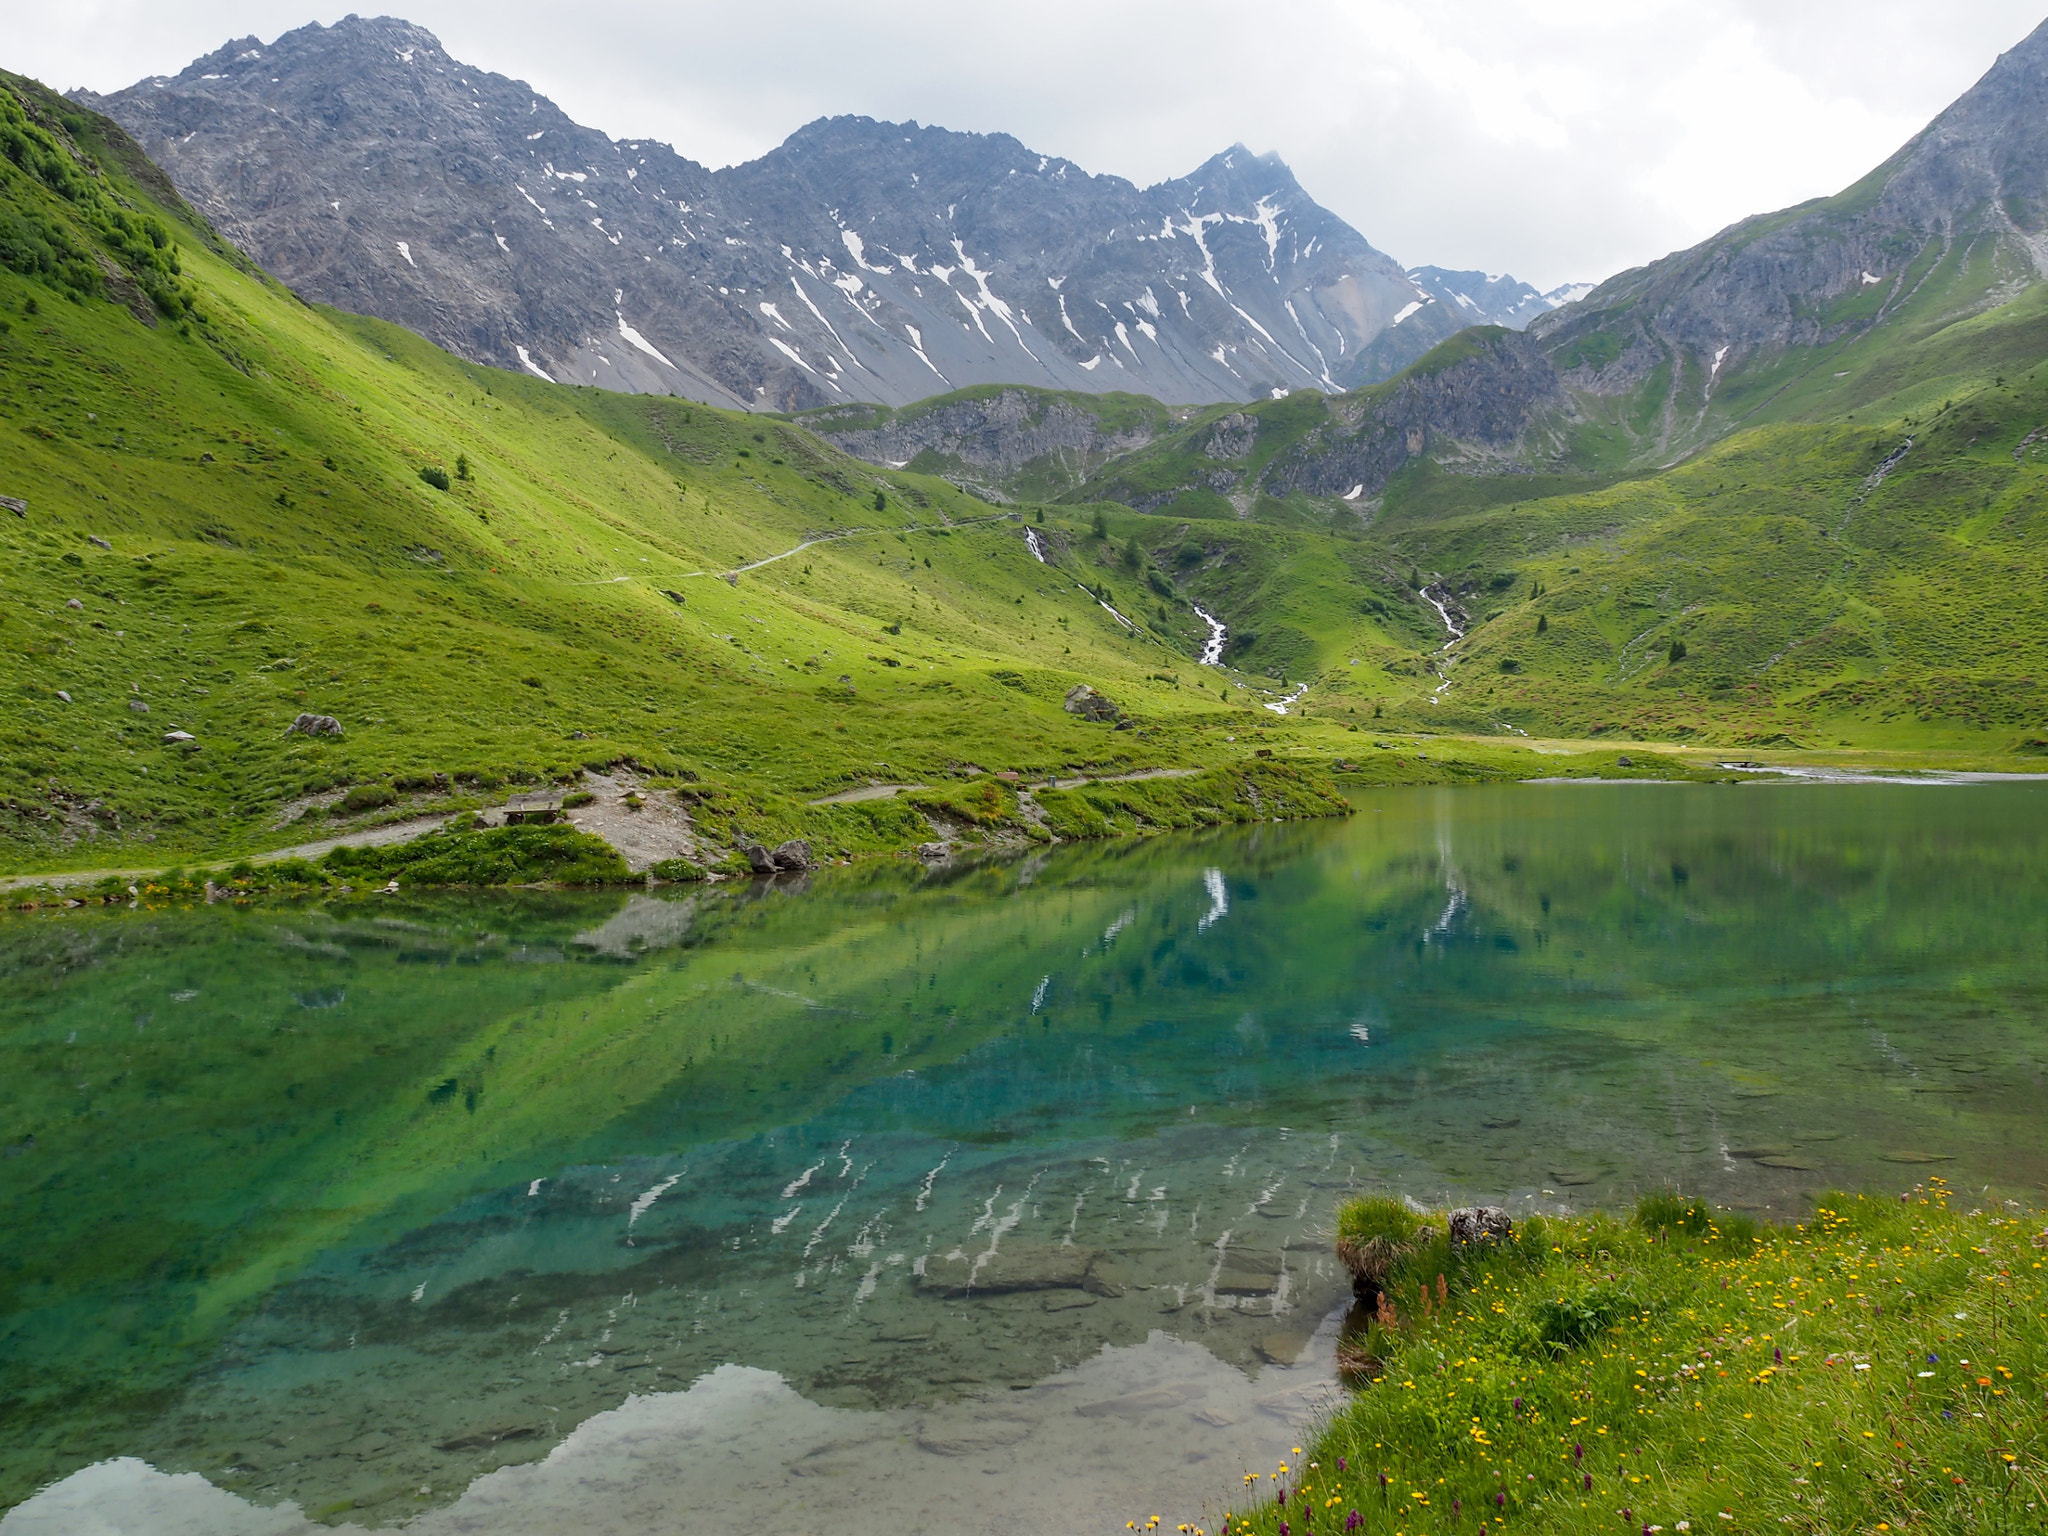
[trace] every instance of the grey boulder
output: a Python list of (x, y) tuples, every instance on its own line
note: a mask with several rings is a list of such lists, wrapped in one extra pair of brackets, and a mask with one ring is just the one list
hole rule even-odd
[(802, 872), (811, 870), (814, 866), (812, 850), (807, 841), (802, 839), (792, 839), (777, 845), (769, 855), (774, 870), (785, 872)]
[(1513, 1224), (1505, 1209), (1495, 1206), (1475, 1206), (1455, 1209), (1450, 1214), (1448, 1224), (1449, 1237), (1454, 1248), (1507, 1241), (1512, 1236)]
[(285, 735), (300, 734), (308, 736), (339, 736), (343, 734), (343, 728), (340, 722), (332, 716), (301, 713), (286, 730)]
[(1115, 720), (1121, 716), (1121, 710), (1108, 698), (1085, 683), (1076, 685), (1066, 695), (1063, 707), (1067, 712), (1091, 721)]

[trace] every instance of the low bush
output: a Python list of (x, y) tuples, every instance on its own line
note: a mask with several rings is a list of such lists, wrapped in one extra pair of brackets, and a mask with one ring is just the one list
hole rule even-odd
[(622, 856), (603, 840), (562, 824), (438, 832), (410, 842), (377, 847), (333, 849), (320, 863), (333, 876), (367, 883), (398, 879), (402, 885), (454, 885), (487, 886), (545, 883), (588, 885), (625, 883), (633, 879)]
[(351, 789), (329, 809), (331, 815), (346, 816), (397, 804), (399, 796), (392, 786), (379, 784), (358, 786)]

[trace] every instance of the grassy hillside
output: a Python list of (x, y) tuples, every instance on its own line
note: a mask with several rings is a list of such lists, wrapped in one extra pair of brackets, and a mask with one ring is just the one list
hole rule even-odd
[[(10, 76), (0, 101), (0, 494), (27, 504), (0, 516), (0, 863), (16, 870), (166, 865), (286, 846), (608, 771), (683, 800), (711, 843), (804, 834), (848, 855), (907, 848), (931, 833), (930, 816), (900, 800), (810, 804), (873, 782), (944, 786), (984, 778), (1223, 766), (1256, 743), (1377, 779), (1448, 773), (1443, 752), (1367, 748), (1358, 732), (1463, 732), (1503, 741), (1462, 755), (1484, 777), (1542, 772), (1552, 761), (1507, 745), (1521, 735), (1958, 750), (1993, 763), (2048, 737), (2033, 661), (2043, 634), (2036, 427), (2048, 421), (2048, 303), (2036, 289), (1975, 318), (1900, 322), (1772, 397), (1775, 416), (1669, 472), (1516, 474), (1447, 436), (1366, 500), (1232, 492), (1230, 475), (1301, 454), (1391, 392), (1448, 376), (1473, 341), (1447, 343), (1402, 381), (1350, 396), (1298, 395), (1176, 422), (1148, 401), (1094, 402), (1102, 430), (1165, 434), (1051, 504), (989, 505), (941, 477), (861, 463), (793, 423), (560, 385), (463, 363), (396, 327), (306, 306), (214, 236), (115, 127)], [(1122, 718), (1087, 722), (1061, 707), (1078, 682), (1109, 694)], [(1473, 621), (1449, 658), (1426, 583)], [(1225, 667), (1195, 664), (1209, 630), (1197, 604), (1229, 625)], [(1029, 836), (1033, 818), (999, 787), (1001, 833)], [(301, 713), (335, 717), (339, 736), (288, 733)], [(1865, 484), (1908, 435), (1915, 444), (1879, 484)], [(1220, 431), (1243, 450), (1228, 462), (1203, 448)]]
[[(938, 479), (872, 470), (793, 427), (670, 400), (608, 395), (470, 366), (391, 326), (307, 307), (221, 245), (159, 184), (111, 126), (19, 80), (5, 94), (11, 150), (0, 166), (8, 245), (0, 290), (0, 492), (28, 506), (0, 519), (5, 545), (0, 784), (7, 861), (32, 867), (279, 845), (371, 818), (474, 803), (512, 787), (624, 762), (659, 780), (724, 780), (790, 808), (846, 786), (1011, 769), (1028, 773), (1221, 762), (1247, 707), (1165, 681), (1189, 660), (1135, 571), (1090, 566), (1088, 590), (1026, 546), (1020, 514), (984, 505)], [(1083, 680), (1111, 695), (1137, 728), (1079, 720), (1060, 703)], [(309, 798), (354, 785), (342, 815), (284, 824)], [(1053, 554), (1089, 543), (1085, 519), (1053, 520), (1043, 534)], [(300, 712), (335, 716), (341, 737), (285, 734)], [(883, 826), (869, 844), (900, 845), (903, 829)], [(859, 852), (860, 826), (833, 829)]]
[[(1110, 466), (1079, 494), (1155, 507), (1138, 532), (1190, 594), (1259, 639), (1232, 658), (1276, 675), (1312, 680), (1323, 704), (1373, 699), (1388, 720), (1452, 730), (1813, 746), (1954, 747), (2035, 754), (2048, 734), (2048, 701), (2037, 685), (2048, 628), (2040, 518), (2048, 493), (2040, 451), (2048, 419), (2048, 286), (2035, 285), (1991, 309), (1908, 307), (1886, 326), (1836, 350), (1810, 352), (1744, 397), (1750, 422), (1668, 468), (1634, 468), (1595, 410), (1574, 425), (1586, 470), (1522, 473), (1453, 438), (1434, 439), (1370, 499), (1269, 495), (1257, 489), (1263, 468), (1336, 439), (1391, 388), (1246, 405), (1252, 447), (1220, 477), (1208, 418)], [(1432, 583), (1468, 620), (1468, 638), (1435, 657), (1448, 632), (1416, 588)], [(1174, 553), (1192, 543), (1211, 553), (1182, 567)]]

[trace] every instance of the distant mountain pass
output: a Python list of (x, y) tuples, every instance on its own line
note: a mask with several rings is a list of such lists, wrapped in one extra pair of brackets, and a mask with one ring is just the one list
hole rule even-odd
[(1032, 151), (1013, 139), (847, 117), (816, 121), (761, 160), (715, 172), (651, 141), (618, 141), (575, 123), (524, 84), (451, 59), (430, 33), (401, 21), (349, 19), (229, 44), (180, 73), (82, 101), (118, 119), (222, 229), (306, 297), (398, 322), (469, 358), (572, 382), (680, 395), (753, 409), (802, 410), (855, 400), (897, 404), (980, 384), (1011, 383), (1085, 392), (1134, 391), (1175, 402), (1246, 401), (1306, 387), (1334, 393), (1388, 377), (1470, 322), (1523, 325), (1549, 303), (1514, 279), (1401, 267), (1307, 195), (1279, 159), (1232, 147), (1184, 178), (1146, 189)]

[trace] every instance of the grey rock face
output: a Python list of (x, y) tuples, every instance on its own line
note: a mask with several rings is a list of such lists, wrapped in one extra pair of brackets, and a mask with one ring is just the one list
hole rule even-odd
[(1459, 328), (1471, 325), (1495, 325), (1519, 330), (1557, 306), (1557, 301), (1510, 275), (1468, 271), (1455, 271), (1433, 266), (1410, 268), (1408, 277), (1430, 295), (1429, 302), (1445, 305), (1461, 317)]
[[(2048, 23), (2000, 58), (1981, 80), (1883, 165), (1837, 196), (1741, 222), (1706, 242), (1608, 280), (1566, 310), (1538, 318), (1530, 327), (1575, 387), (1606, 395), (1632, 389), (1666, 363), (1674, 364), (1673, 403), (1701, 407), (1741, 368), (1793, 348), (1831, 344), (1883, 325), (1917, 296), (1949, 297), (1962, 306), (1993, 302), (2048, 274)], [(1974, 295), (1950, 266), (1963, 254), (1993, 279)]]
[(804, 839), (792, 839), (779, 844), (773, 849), (770, 857), (774, 868), (782, 872), (803, 872), (811, 870), (815, 865), (810, 844)]
[(947, 398), (899, 412), (863, 404), (830, 408), (805, 415), (801, 424), (845, 451), (870, 462), (947, 474), (996, 499), (1003, 499), (1002, 482), (1025, 469), (1043, 465), (1062, 489), (1079, 483), (1113, 457), (1148, 445), (1168, 430), (1174, 419), (1165, 408), (1153, 407), (1111, 427), (1101, 414), (1074, 400), (1039, 391), (1016, 388)]
[[(85, 102), (120, 121), (220, 228), (307, 297), (396, 321), (474, 360), (586, 384), (678, 394), (748, 408), (806, 409), (854, 399), (899, 403), (974, 384), (1012, 382), (1091, 391), (1130, 389), (1172, 401), (1242, 400), (1309, 386), (1335, 392), (1386, 375), (1458, 328), (1463, 320), (1302, 190), (1281, 162), (1233, 147), (1185, 178), (1145, 189), (1031, 151), (1014, 139), (841, 117), (812, 123), (763, 159), (715, 173), (652, 141), (615, 141), (575, 123), (525, 85), (451, 59), (430, 33), (401, 21), (349, 19), (228, 45), (181, 72)], [(1392, 342), (1370, 350), (1399, 314), (1416, 305)]]
[[(1253, 474), (1245, 465), (1264, 430), (1293, 431), (1292, 422), (1275, 422), (1260, 408), (1230, 414), (1202, 428), (1193, 442), (1216, 467), (1205, 472), (1205, 489), (1247, 497), (1259, 493), (1282, 498), (1296, 491), (1355, 503), (1377, 495), (1408, 461), (1426, 455), (1482, 469), (1513, 471), (1543, 448), (1532, 441), (1531, 423), (1568, 420), (1574, 411), (1554, 368), (1537, 343), (1524, 333), (1497, 328), (1473, 330), (1458, 343), (1458, 354), (1440, 366), (1426, 364), (1367, 394), (1326, 398), (1318, 425), (1289, 441)], [(1136, 473), (1126, 482), (1115, 465), (1089, 491), (1150, 512), (1197, 487)]]
[(1541, 407), (1563, 408), (1556, 370), (1526, 335), (1505, 330), (1475, 333), (1469, 353), (1452, 367), (1410, 372), (1367, 404), (1340, 403), (1328, 427), (1279, 456), (1261, 476), (1261, 487), (1277, 497), (1298, 490), (1314, 495), (1344, 497), (1376, 494), (1407, 460), (1435, 450), (1437, 439), (1451, 439), (1465, 454), (1477, 451), (1509, 458), (1522, 446), (1525, 426)]
[(1241, 412), (1233, 412), (1214, 423), (1202, 448), (1204, 456), (1221, 461), (1232, 461), (1246, 458), (1256, 445), (1256, 424), (1252, 418)]
[(749, 844), (738, 850), (746, 858), (753, 873), (763, 875), (775, 873), (777, 867), (772, 852), (763, 846), (756, 844)]
[(1446, 336), (1471, 326), (1496, 326), (1519, 330), (1557, 306), (1552, 299), (1511, 276), (1424, 266), (1407, 271), (1414, 293), (1385, 330), (1369, 344), (1365, 356), (1370, 377), (1388, 378), (1413, 362)]

